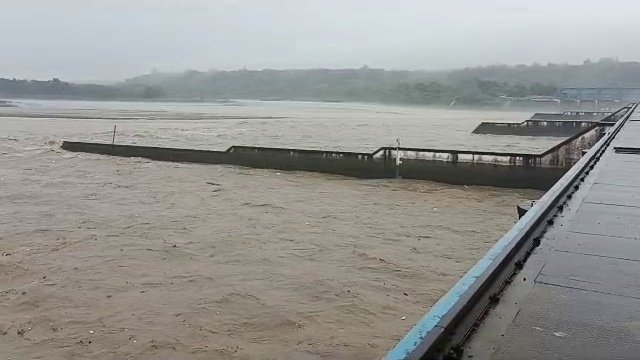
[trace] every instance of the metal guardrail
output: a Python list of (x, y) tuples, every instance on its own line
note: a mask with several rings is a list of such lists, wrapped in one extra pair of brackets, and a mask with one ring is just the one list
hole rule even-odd
[(511, 229), (454, 285), (384, 358), (384, 360), (462, 359), (462, 346), (473, 332), (477, 324), (498, 301), (501, 293), (511, 279), (522, 267), (535, 248), (540, 244), (541, 236), (553, 222), (558, 213), (562, 211), (567, 202), (599, 160), (611, 142), (638, 106), (637, 102), (595, 146), (590, 149)]

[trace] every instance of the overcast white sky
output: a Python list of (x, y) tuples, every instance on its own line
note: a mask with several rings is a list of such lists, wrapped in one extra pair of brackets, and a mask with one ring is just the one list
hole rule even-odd
[(67, 80), (118, 80), (148, 72), (155, 68), (164, 71), (253, 68), (360, 67), (364, 65), (397, 69), (447, 69), (475, 65), (562, 62), (582, 62), (585, 58), (617, 57), (623, 60), (640, 60), (640, 0), (438, 0), (99, 0), (0, 0), (0, 77), (35, 78), (45, 79), (55, 77)]

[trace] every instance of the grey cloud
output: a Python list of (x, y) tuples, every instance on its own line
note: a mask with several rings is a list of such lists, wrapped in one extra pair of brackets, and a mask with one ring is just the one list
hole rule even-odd
[(0, 77), (59, 78), (75, 80), (120, 79), (157, 69), (169, 71), (196, 69), (347, 67), (371, 66), (399, 69), (441, 69), (498, 63), (563, 62), (579, 62), (587, 58), (616, 56), (624, 60), (639, 59), (639, 47), (629, 45), (637, 40), (640, 5), (633, 1), (612, 0), (605, 3), (590, 0), (484, 1), (473, 0), (441, 1), (415, 0), (332, 0), (316, 1), (294, 0), (112, 0), (0, 0), (0, 50)]

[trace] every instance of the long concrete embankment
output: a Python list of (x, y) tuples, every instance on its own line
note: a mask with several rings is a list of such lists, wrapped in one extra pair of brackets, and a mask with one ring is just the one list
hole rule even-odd
[(572, 111), (566, 111), (562, 113), (536, 113), (531, 116), (530, 120), (561, 120), (584, 121), (600, 121), (613, 113), (612, 111), (589, 111), (576, 110)]
[(493, 186), (511, 188), (549, 189), (581, 156), (582, 150), (588, 149), (600, 139), (604, 132), (603, 128), (595, 124), (541, 154), (509, 153), (433, 149), (383, 147), (371, 153), (237, 146), (233, 146), (225, 151), (212, 151), (113, 144), (63, 141), (62, 148), (69, 151), (128, 157), (139, 157), (163, 161), (237, 165), (250, 167), (297, 171), (307, 171), (336, 174), (364, 178), (393, 178), (398, 176), (403, 178), (428, 180), (452, 184)]
[(474, 129), (472, 133), (481, 134), (523, 136), (539, 136), (562, 137), (568, 137), (590, 127), (595, 123), (599, 123), (603, 126), (610, 126), (623, 116), (628, 111), (628, 107), (624, 107), (615, 112), (600, 112), (568, 111), (564, 113), (536, 113), (530, 119), (520, 123), (496, 122), (483, 122)]
[(499, 135), (524, 136), (538, 136), (561, 137), (568, 137), (594, 124), (593, 122), (585, 121), (549, 120), (528, 120), (522, 123), (492, 123), (484, 122), (479, 125), (472, 132), (476, 134)]

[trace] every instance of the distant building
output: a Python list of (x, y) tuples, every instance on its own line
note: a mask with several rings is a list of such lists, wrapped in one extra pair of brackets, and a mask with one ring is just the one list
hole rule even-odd
[(640, 86), (632, 86), (628, 87), (568, 87), (559, 90), (557, 96), (560, 100), (567, 101), (567, 100), (584, 101), (611, 102), (634, 102), (640, 100)]

